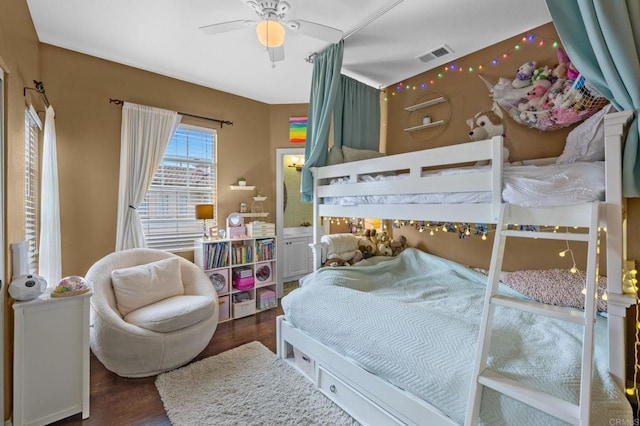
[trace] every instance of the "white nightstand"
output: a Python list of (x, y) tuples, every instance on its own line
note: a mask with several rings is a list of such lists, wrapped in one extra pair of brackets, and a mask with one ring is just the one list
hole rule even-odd
[(70, 297), (50, 298), (50, 288), (48, 292), (33, 300), (14, 303), (14, 352), (13, 425), (45, 425), (80, 412), (83, 419), (89, 418), (89, 302), (92, 292)]

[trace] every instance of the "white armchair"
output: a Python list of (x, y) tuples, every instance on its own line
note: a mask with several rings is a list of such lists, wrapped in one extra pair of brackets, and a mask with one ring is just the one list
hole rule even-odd
[[(130, 249), (109, 254), (94, 264), (86, 274), (86, 278), (93, 286), (94, 295), (91, 299), (91, 314), (90, 344), (93, 352), (106, 368), (123, 377), (144, 377), (158, 374), (188, 363), (204, 349), (210, 341), (216, 329), (218, 321), (218, 300), (216, 291), (204, 272), (194, 264), (171, 253), (150, 249)], [(153, 294), (159, 290), (160, 294), (154, 302)], [(183, 281), (176, 286), (175, 280)], [(147, 275), (150, 279), (139, 279)]]

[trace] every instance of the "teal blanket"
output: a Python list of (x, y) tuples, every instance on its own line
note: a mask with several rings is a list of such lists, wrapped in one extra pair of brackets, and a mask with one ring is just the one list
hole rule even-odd
[[(357, 266), (320, 269), (305, 279), (303, 287), (295, 290), (281, 300), (287, 321), (371, 372), (431, 403), (460, 425), (464, 422), (487, 276), (454, 262), (413, 249), (407, 249), (394, 259), (371, 266)], [(489, 363), (491, 369), (567, 400), (577, 403), (579, 395), (582, 326), (499, 307), (496, 311)], [(632, 424), (632, 410), (624, 395), (608, 374), (606, 318), (598, 318), (596, 325), (596, 339), (592, 417), (592, 425)], [(484, 389), (479, 425), (545, 425), (565, 424), (557, 419), (494, 391)], [(502, 286), (500, 292), (519, 295), (514, 291)]]

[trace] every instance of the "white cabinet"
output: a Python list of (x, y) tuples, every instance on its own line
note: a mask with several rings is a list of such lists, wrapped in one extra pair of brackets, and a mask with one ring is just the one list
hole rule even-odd
[(313, 241), (312, 237), (303, 236), (301, 237), (288, 237), (284, 238), (283, 279), (284, 282), (296, 280), (309, 273), (313, 270), (312, 251), (309, 245)]
[(217, 291), (220, 306), (219, 315), (219, 322), (251, 315), (263, 310), (275, 308), (277, 304), (276, 293), (276, 236), (268, 237), (242, 238), (207, 240), (200, 239), (195, 241), (194, 254), (195, 264), (202, 268)]
[(14, 303), (14, 362), (13, 425), (45, 425), (81, 412), (83, 420), (89, 417), (89, 302), (92, 292), (80, 295), (61, 298), (52, 298), (46, 293), (37, 299)]

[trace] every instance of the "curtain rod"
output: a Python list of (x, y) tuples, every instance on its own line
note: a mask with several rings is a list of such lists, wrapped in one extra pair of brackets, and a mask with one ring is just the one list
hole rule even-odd
[[(370, 24), (384, 15), (403, 1), (404, 0), (396, 0), (391, 2), (391, 3), (375, 12), (357, 27), (343, 37), (342, 40), (346, 40), (369, 25)], [(305, 58), (305, 61), (309, 63), (313, 63), (314, 59), (319, 54), (315, 52)]]
[[(202, 120), (215, 122), (219, 123), (221, 128), (225, 125), (231, 125), (235, 124), (232, 121), (213, 118), (196, 115), (182, 112), (178, 112), (178, 114), (192, 118)], [(118, 99), (114, 99), (110, 98), (108, 102), (118, 105), (123, 105), (125, 101)]]
[(47, 108), (51, 105), (50, 104), (46, 95), (43, 83), (35, 80), (33, 80), (35, 87), (36, 88), (24, 87), (23, 88), (23, 96), (26, 96), (26, 91), (29, 90), (34, 90), (38, 92), (41, 96), (42, 98), (46, 108)]

